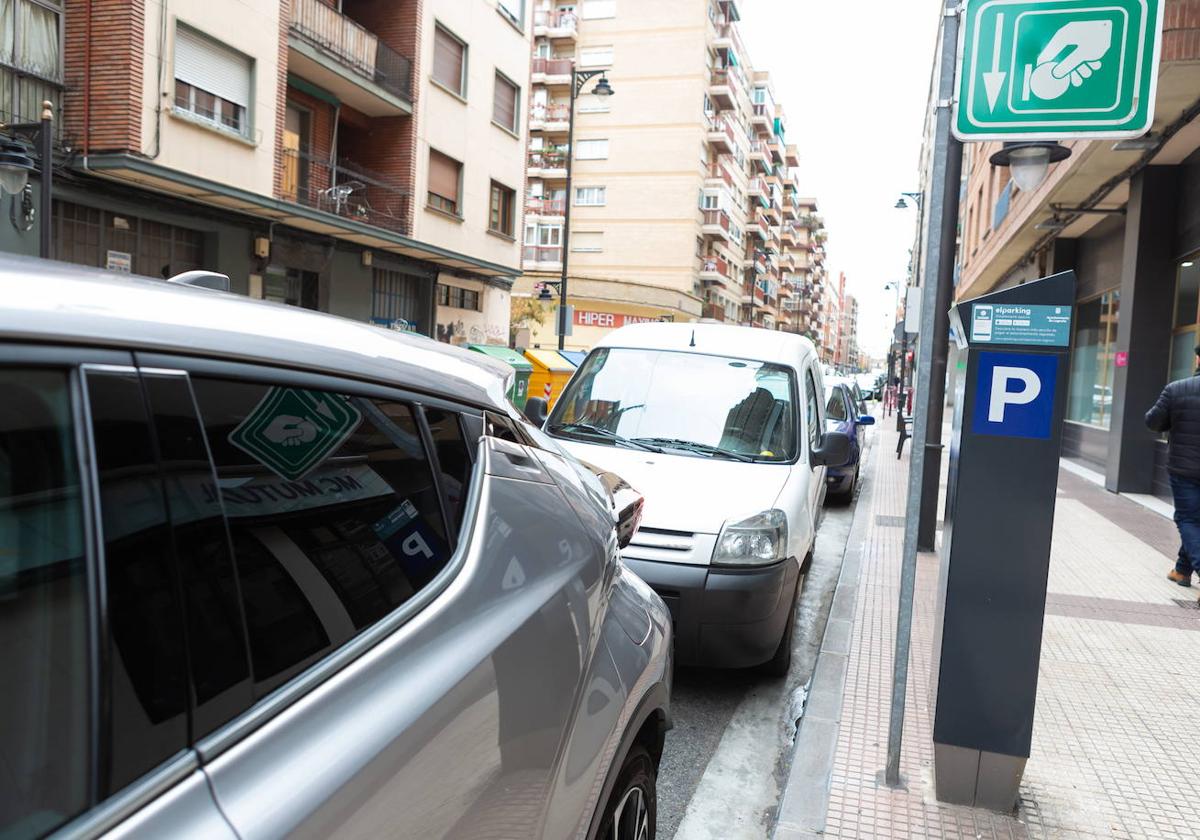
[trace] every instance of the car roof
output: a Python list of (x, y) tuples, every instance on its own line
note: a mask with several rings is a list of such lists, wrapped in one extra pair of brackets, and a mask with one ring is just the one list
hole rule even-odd
[(0, 341), (66, 344), (145, 352), (158, 352), (279, 366), (394, 385), (482, 405), (506, 408), (505, 391), (513, 370), (504, 363), (417, 335), (383, 329), (377, 326), (283, 304), (255, 300), (237, 295), (33, 258), (0, 257)]
[(794, 367), (799, 367), (815, 354), (815, 347), (809, 339), (792, 333), (763, 329), (720, 324), (699, 324), (644, 323), (623, 327), (607, 335), (596, 347), (647, 349), (673, 351), (751, 359)]

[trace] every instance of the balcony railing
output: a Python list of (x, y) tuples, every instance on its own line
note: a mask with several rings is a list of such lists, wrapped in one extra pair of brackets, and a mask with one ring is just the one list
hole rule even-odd
[(566, 198), (554, 198), (528, 197), (526, 200), (526, 212), (534, 215), (557, 216), (561, 216), (565, 214), (566, 206)]
[(702, 310), (702, 318), (720, 321), (726, 321), (725, 309), (722, 305), (715, 303), (704, 303)]
[(529, 167), (537, 169), (565, 169), (567, 161), (567, 152), (565, 147), (529, 152)]
[(318, 49), (329, 54), (355, 73), (406, 100), (412, 101), (412, 62), (379, 40), (375, 34), (320, 0), (293, 0), (291, 30)]
[(569, 105), (561, 103), (553, 103), (549, 105), (535, 105), (531, 110), (530, 116), (532, 121), (539, 122), (565, 123), (569, 121), (570, 115)]
[(535, 57), (532, 61), (532, 74), (543, 74), (549, 76), (568, 76), (571, 74), (573, 62), (568, 58), (549, 58)]
[(383, 176), (344, 160), (335, 165), (297, 150), (284, 150), (283, 155), (283, 174), (280, 199), (318, 209), (339, 216), (405, 235), (411, 233), (410, 218), (411, 192)]
[(736, 143), (736, 134), (728, 118), (721, 115), (708, 116), (708, 131), (711, 133), (724, 133), (731, 143)]
[(718, 256), (712, 255), (702, 259), (701, 268), (701, 273), (716, 273), (727, 279), (731, 276), (729, 263), (724, 259)]
[(728, 215), (724, 210), (716, 209), (707, 209), (703, 211), (703, 223), (705, 226), (714, 225), (718, 225), (727, 232), (730, 228), (730, 219)]
[(544, 27), (554, 30), (562, 30), (573, 32), (577, 29), (577, 17), (574, 11), (568, 10), (561, 11), (549, 10), (540, 10), (534, 12), (534, 27)]
[(534, 263), (562, 263), (562, 246), (537, 246), (527, 245), (523, 247), (523, 261)]
[(761, 117), (770, 121), (774, 121), (774, 111), (773, 107), (765, 103), (756, 103), (753, 107), (753, 113), (755, 117)]
[(733, 186), (733, 178), (725, 161), (728, 156), (722, 156), (720, 159), (710, 164), (709, 171), (709, 177), (722, 179), (728, 186)]

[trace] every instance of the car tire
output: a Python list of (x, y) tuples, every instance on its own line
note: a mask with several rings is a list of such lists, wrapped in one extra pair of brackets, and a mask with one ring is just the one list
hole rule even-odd
[(760, 667), (762, 671), (766, 676), (781, 678), (786, 676), (790, 670), (796, 614), (796, 597), (794, 593), (791, 607), (789, 611), (784, 632), (776, 651), (771, 660)]
[(853, 499), (854, 493), (860, 477), (860, 467), (856, 466), (855, 472), (845, 491), (827, 495), (827, 502), (835, 504), (844, 505), (850, 504)]
[(654, 840), (656, 833), (657, 805), (656, 786), (656, 769), (649, 753), (643, 745), (635, 744), (626, 757), (604, 811), (597, 840)]

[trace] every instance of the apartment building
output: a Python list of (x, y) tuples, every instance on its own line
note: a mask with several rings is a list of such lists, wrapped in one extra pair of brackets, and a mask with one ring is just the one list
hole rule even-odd
[[(558, 281), (564, 257), (569, 261), (569, 301), (575, 308), (570, 347), (587, 349), (613, 328), (640, 321), (713, 319), (774, 329), (799, 323), (793, 284), (816, 267), (809, 230), (801, 225), (796, 148), (785, 143), (786, 119), (773, 94), (768, 74), (754, 71), (738, 32), (739, 9), (736, 0), (659, 0), (653, 4), (625, 0), (535, 0), (529, 154), (521, 294), (536, 295), (542, 283)], [(596, 101), (587, 84), (575, 105), (575, 149), (568, 149), (572, 70), (605, 72), (615, 95)], [(533, 344), (550, 345), (556, 341), (554, 316), (533, 327)], [(573, 195), (566, 195), (567, 155), (573, 155)], [(569, 253), (563, 250), (568, 201), (570, 205)]]
[(15, 16), (23, 46), (0, 72), (14, 94), (6, 121), (36, 119), (36, 101), (46, 97), (57, 105), (58, 170), (52, 211), (28, 213), (29, 225), (0, 233), (0, 249), (27, 253), (36, 247), (38, 224), (52, 223), (55, 255), (64, 260), (156, 277), (201, 267), (227, 273), (238, 293), (330, 312), (451, 340), (507, 343), (510, 284), (519, 271), (516, 204), (524, 174), (523, 124), (531, 24), (514, 0), (13, 0), (5, 10)]
[(1054, 166), (1035, 190), (1021, 191), (1006, 170), (988, 163), (999, 144), (967, 144), (956, 299), (964, 300), (1066, 269), (1075, 269), (1078, 279), (1067, 413), (1063, 433), (1063, 454), (1103, 474), (1109, 490), (1168, 496), (1165, 440), (1145, 430), (1142, 418), (1166, 382), (1191, 375), (1195, 362), (1194, 349), (1200, 342), (1200, 19), (1200, 4), (1192, 0), (1166, 0), (1156, 114), (1151, 132), (1144, 138), (1121, 142), (1106, 140), (1067, 142), (1072, 156)]

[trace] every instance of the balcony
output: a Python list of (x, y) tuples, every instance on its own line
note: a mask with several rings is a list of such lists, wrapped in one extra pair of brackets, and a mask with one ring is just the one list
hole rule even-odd
[(285, 201), (310, 207), (338, 216), (407, 236), (411, 233), (411, 193), (380, 175), (347, 161), (341, 161), (336, 165), (330, 165), (326, 159), (318, 159), (297, 150), (285, 150), (282, 155), (283, 175), (279, 198)]
[(550, 198), (530, 196), (526, 198), (525, 206), (526, 214), (530, 216), (543, 217), (564, 217), (566, 210), (566, 198)]
[(698, 278), (705, 283), (719, 283), (728, 282), (732, 276), (732, 270), (728, 261), (718, 255), (710, 255), (702, 259)]
[(288, 70), (323, 88), (338, 97), (342, 102), (371, 117), (408, 115), (412, 113), (412, 62), (385, 44), (373, 33), (352, 19), (319, 0), (293, 0), (288, 42)]
[(794, 221), (798, 219), (800, 214), (799, 204), (794, 193), (789, 192), (783, 197), (782, 206), (784, 218), (790, 221)]
[(721, 304), (715, 303), (704, 303), (701, 315), (702, 319), (716, 320), (722, 322), (726, 321), (725, 309)]
[(729, 50), (734, 48), (734, 29), (732, 24), (727, 21), (719, 20), (714, 24), (712, 43), (714, 50)]
[(542, 131), (550, 133), (567, 133), (569, 129), (570, 105), (563, 103), (552, 103), (548, 105), (536, 105), (530, 110), (529, 125), (530, 131)]
[(724, 110), (734, 108), (736, 101), (739, 84), (736, 73), (731, 70), (714, 70), (708, 93), (710, 100), (717, 108)]
[(534, 12), (534, 37), (574, 41), (577, 37), (577, 17), (574, 11), (570, 10), (559, 11), (555, 10), (542, 10)]
[(561, 246), (548, 246), (527, 245), (523, 246), (523, 269), (528, 270), (551, 270), (561, 268), (563, 252)]
[(736, 135), (733, 127), (728, 118), (722, 115), (707, 117), (707, 132), (706, 139), (718, 152), (733, 153), (736, 147)]
[(793, 168), (798, 167), (800, 164), (798, 149), (795, 145), (788, 145), (785, 150), (785, 162), (788, 167)]
[(570, 84), (573, 61), (569, 58), (546, 58), (536, 57), (532, 59), (531, 72), (531, 83), (536, 84), (542, 84), (550, 86), (569, 86)]
[(798, 245), (798, 240), (795, 228), (791, 222), (787, 222), (780, 227), (780, 234), (781, 244), (790, 247), (794, 247)]
[(752, 124), (756, 129), (765, 135), (771, 133), (774, 127), (774, 107), (765, 103), (757, 103), (753, 105)]
[(760, 210), (756, 215), (754, 222), (750, 225), (751, 233), (761, 239), (765, 242), (770, 237), (770, 223)]
[(750, 160), (759, 167), (762, 174), (768, 176), (773, 173), (773, 169), (770, 159), (770, 153), (766, 143), (760, 140), (756, 140), (751, 144), (750, 155)]
[(566, 179), (567, 151), (565, 147), (550, 147), (540, 150), (532, 150), (529, 155), (528, 176), (533, 178), (552, 179)]
[(705, 236), (709, 236), (731, 241), (731, 234), (730, 229), (731, 223), (729, 215), (724, 210), (716, 209), (704, 209), (703, 213), (702, 232)]
[(768, 149), (770, 153), (772, 162), (776, 166), (782, 167), (785, 157), (783, 144), (778, 135), (772, 135), (768, 142)]
[(756, 176), (749, 179), (747, 187), (747, 196), (759, 199), (760, 203), (765, 207), (769, 202), (769, 191), (765, 181), (762, 177)]

